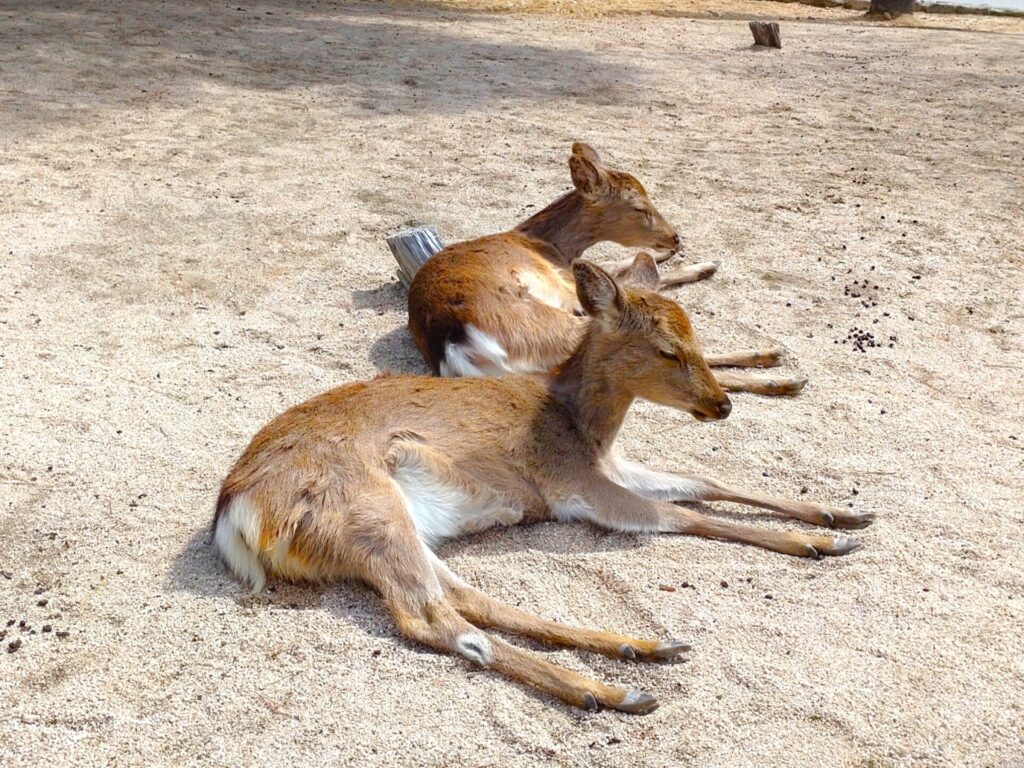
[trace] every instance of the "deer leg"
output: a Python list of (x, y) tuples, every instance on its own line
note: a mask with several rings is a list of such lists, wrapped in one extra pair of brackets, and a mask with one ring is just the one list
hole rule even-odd
[(773, 347), (762, 350), (746, 350), (729, 353), (708, 354), (704, 355), (705, 362), (711, 367), (753, 367), (762, 368), (773, 367), (779, 364), (783, 351), (782, 347)]
[[(443, 652), (461, 656), (480, 666), (541, 690), (577, 707), (596, 711), (599, 705), (630, 713), (646, 714), (658, 707), (657, 700), (646, 694), (606, 685), (550, 663), (487, 634), (465, 620), (444, 596), (427, 560), (426, 550), (414, 535), (404, 546), (401, 561), (378, 555), (364, 563), (370, 582), (380, 590), (400, 630), (405, 637)], [(405, 571), (428, 574), (426, 582), (404, 577)], [(388, 544), (395, 545), (397, 539), (391, 538)]]
[(607, 465), (606, 469), (609, 479), (630, 491), (645, 498), (663, 501), (728, 501), (777, 511), (788, 517), (812, 524), (832, 528), (862, 528), (874, 521), (874, 513), (862, 513), (814, 502), (782, 499), (730, 488), (712, 478), (652, 470), (639, 464), (615, 456)]
[(681, 267), (668, 271), (660, 276), (659, 289), (664, 289), (687, 283), (696, 282), (709, 278), (716, 272), (721, 262), (715, 261), (698, 263)]
[(804, 387), (807, 382), (806, 377), (794, 376), (768, 376), (753, 374), (725, 372), (715, 371), (714, 377), (722, 388), (729, 392), (747, 392), (757, 394), (777, 396), (792, 396), (798, 394)]
[(818, 559), (824, 556), (835, 556), (848, 554), (861, 546), (858, 540), (848, 536), (836, 537), (781, 531), (742, 524), (706, 516), (694, 510), (670, 505), (676, 512), (664, 511), (663, 524), (666, 531), (705, 537), (717, 538), (750, 544), (781, 553), (794, 556)]
[(708, 517), (695, 511), (664, 502), (642, 497), (602, 476), (597, 476), (584, 492), (578, 493), (576, 502), (567, 510), (560, 510), (559, 519), (577, 517), (612, 530), (628, 532), (655, 532), (678, 533), (729, 540), (750, 544), (788, 555), (813, 558), (847, 554), (859, 547), (859, 542), (853, 537), (821, 535), (782, 531), (737, 523)]
[(697, 476), (687, 477), (699, 491), (693, 500), (710, 501), (728, 501), (778, 512), (788, 517), (816, 525), (832, 528), (840, 528), (853, 529), (865, 527), (874, 521), (875, 515), (869, 512), (858, 512), (815, 502), (783, 499), (762, 494), (735, 489), (709, 478)]
[(616, 634), (566, 626), (553, 621), (543, 619), (505, 604), (468, 585), (438, 560), (434, 564), (435, 572), (445, 591), (446, 596), (457, 612), (474, 625), (529, 637), (554, 645), (571, 647), (619, 659), (635, 659), (649, 661), (672, 659), (689, 650), (690, 645), (673, 641), (666, 642), (639, 639)]

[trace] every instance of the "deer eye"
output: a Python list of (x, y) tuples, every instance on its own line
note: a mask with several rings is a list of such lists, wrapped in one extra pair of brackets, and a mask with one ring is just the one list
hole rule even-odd
[(681, 362), (679, 358), (676, 354), (659, 349), (658, 351), (660, 356), (667, 360), (671, 361), (678, 364)]

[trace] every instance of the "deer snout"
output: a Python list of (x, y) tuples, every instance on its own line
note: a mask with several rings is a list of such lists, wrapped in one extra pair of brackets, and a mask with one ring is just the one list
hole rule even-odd
[(678, 233), (673, 233), (673, 250), (677, 251), (681, 249), (682, 243), (682, 239)]
[(731, 400), (727, 397), (718, 405), (718, 419), (725, 419), (730, 415), (732, 408)]
[(724, 395), (722, 400), (702, 406), (692, 411), (693, 416), (701, 422), (722, 420), (728, 417), (732, 409), (732, 405), (730, 399)]

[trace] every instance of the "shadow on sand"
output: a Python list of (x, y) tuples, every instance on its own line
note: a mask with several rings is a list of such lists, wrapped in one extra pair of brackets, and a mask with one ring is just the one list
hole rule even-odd
[[(350, 128), (345, 119), (395, 114), (460, 114), (518, 101), (537, 103), (562, 98), (591, 103), (625, 103), (644, 76), (640, 66), (577, 48), (561, 48), (520, 41), (502, 34), (503, 24), (493, 24), (496, 41), (473, 38), (461, 22), (472, 12), (409, 2), (396, 7), (362, 3), (338, 4), (262, 0), (254, 8), (248, 3), (214, 4), (186, 0), (170, 3), (141, 0), (125, 5), (51, 0), (17, 0), (5, 4), (0, 25), (0, 62), (18, 103), (10, 121), (15, 128), (22, 115), (81, 125), (113, 109), (173, 108), (194, 102), (196, 95), (227, 88), (265, 92), (316, 89), (316, 102), (335, 111), (341, 133)], [(91, 73), (103, 70), (105, 80), (120, 83), (116, 88), (90, 88)]]

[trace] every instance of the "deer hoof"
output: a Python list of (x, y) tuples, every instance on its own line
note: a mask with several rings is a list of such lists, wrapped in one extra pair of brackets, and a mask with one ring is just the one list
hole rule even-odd
[(652, 655), (654, 658), (665, 660), (677, 658), (678, 656), (691, 650), (691, 645), (682, 642), (674, 641), (667, 641), (659, 644), (655, 649)]
[(856, 550), (861, 546), (861, 542), (856, 538), (849, 536), (838, 536), (832, 541), (831, 545), (824, 547), (812, 547), (815, 553), (815, 559), (820, 559), (825, 556), (840, 556), (848, 554)]
[(644, 715), (649, 714), (658, 708), (659, 705), (658, 700), (648, 694), (636, 691), (629, 691), (624, 698), (621, 703), (612, 706), (616, 710), (632, 714), (637, 714)]
[(773, 380), (768, 383), (771, 390), (769, 394), (784, 396), (794, 396), (800, 393), (806, 385), (808, 380), (804, 377), (789, 377), (777, 381)]
[(874, 522), (875, 518), (875, 514), (870, 512), (863, 512), (859, 513), (840, 510), (836, 513), (832, 515), (833, 521), (830, 527), (842, 529), (856, 529), (863, 528)]
[(591, 712), (596, 712), (598, 709), (598, 703), (594, 695), (588, 692), (584, 695), (583, 708)]
[(765, 350), (757, 356), (756, 367), (773, 367), (779, 365), (785, 351), (782, 347), (773, 347)]
[(627, 644), (622, 644), (619, 648), (619, 652), (621, 657), (625, 659), (632, 660), (636, 660), (636, 653), (633, 647)]

